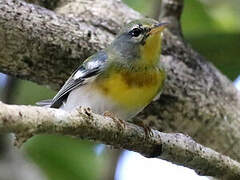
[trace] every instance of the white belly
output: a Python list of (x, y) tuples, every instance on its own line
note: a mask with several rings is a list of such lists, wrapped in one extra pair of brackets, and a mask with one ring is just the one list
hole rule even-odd
[(90, 86), (92, 85), (84, 85), (72, 91), (71, 92), (68, 97), (66, 102), (60, 108), (67, 111), (71, 111), (76, 108), (81, 106), (84, 107), (90, 107), (94, 113), (102, 114), (107, 111), (111, 112), (119, 118), (123, 120), (128, 120), (134, 116), (143, 109), (134, 110), (136, 111), (129, 110), (120, 106), (113, 102), (107, 97), (103, 95), (100, 91), (95, 90)]

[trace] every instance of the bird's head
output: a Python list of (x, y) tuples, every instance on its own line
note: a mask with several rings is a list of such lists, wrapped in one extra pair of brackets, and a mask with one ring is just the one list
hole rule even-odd
[(116, 38), (111, 45), (112, 49), (117, 53), (117, 55), (121, 57), (120, 59), (129, 63), (136, 63), (149, 65), (153, 65), (158, 62), (161, 51), (162, 31), (166, 27), (167, 23), (160, 23), (152, 19), (142, 19), (136, 20), (131, 22), (122, 28), (122, 29)]

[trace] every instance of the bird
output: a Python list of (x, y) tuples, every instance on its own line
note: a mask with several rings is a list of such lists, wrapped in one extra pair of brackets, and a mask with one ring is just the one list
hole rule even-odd
[(37, 105), (50, 107), (51, 108), (59, 108), (69, 112), (79, 107), (89, 107), (94, 112), (102, 115), (107, 112), (109, 112), (121, 120), (129, 121), (147, 106), (152, 100), (160, 95), (163, 89), (166, 77), (166, 73), (162, 65), (162, 61), (160, 59), (162, 43), (162, 33), (168, 24), (167, 22), (159, 22), (149, 18), (134, 20), (124, 26), (110, 45), (89, 57), (74, 71), (53, 99), (40, 101)]

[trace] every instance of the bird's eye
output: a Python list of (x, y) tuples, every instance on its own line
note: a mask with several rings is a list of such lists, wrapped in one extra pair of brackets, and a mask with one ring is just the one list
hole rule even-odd
[(135, 28), (128, 33), (133, 37), (137, 37), (142, 33), (142, 29), (139, 28)]

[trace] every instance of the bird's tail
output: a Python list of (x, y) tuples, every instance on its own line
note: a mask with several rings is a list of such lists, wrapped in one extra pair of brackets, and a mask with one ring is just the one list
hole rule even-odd
[(52, 103), (52, 99), (46, 99), (48, 100), (44, 100), (37, 102), (36, 101), (36, 105), (40, 106), (49, 107), (50, 107)]

